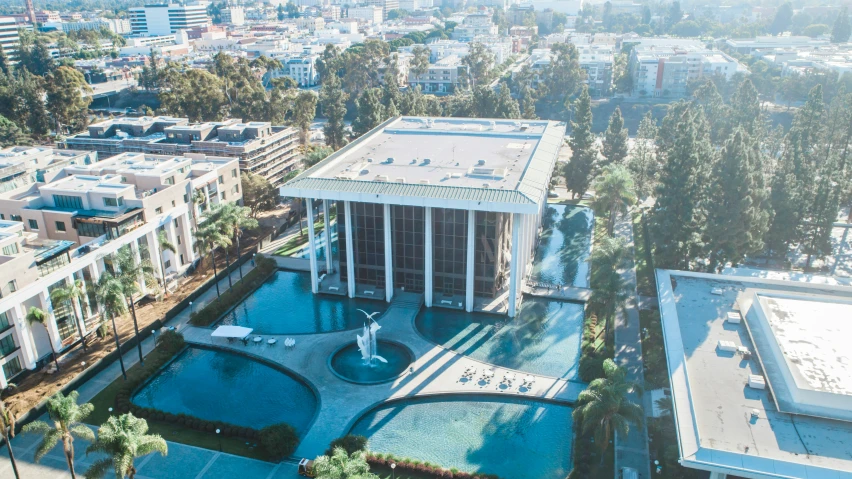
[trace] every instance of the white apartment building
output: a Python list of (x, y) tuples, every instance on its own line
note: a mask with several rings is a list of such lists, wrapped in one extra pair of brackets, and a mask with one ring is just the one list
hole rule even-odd
[(829, 40), (823, 39), (818, 39), (805, 36), (762, 36), (749, 39), (729, 39), (724, 42), (728, 47), (739, 53), (751, 54), (754, 50), (776, 48), (788, 48), (815, 47), (826, 46), (830, 44)]
[(409, 12), (413, 12), (421, 8), (421, 4), (420, 0), (399, 0), (399, 9), (405, 10)]
[(467, 15), (461, 25), (457, 25), (453, 32), (453, 39), (463, 42), (471, 42), (476, 36), (485, 35), (498, 35), (497, 27), (492, 21), (491, 15), (487, 14), (474, 14)]
[(19, 42), (18, 26), (14, 17), (0, 17), (0, 48), (2, 48), (7, 57), (11, 58), (11, 57), (16, 56), (16, 52)]
[(274, 58), (280, 61), (284, 68), (270, 72), (270, 78), (291, 77), (301, 87), (311, 87), (319, 85), (319, 75), (316, 66), (319, 55), (313, 54), (301, 54), (287, 53), (283, 55), (275, 55)]
[(383, 15), (381, 19), (386, 20), (390, 11), (400, 8), (398, 0), (366, 0), (363, 2), (365, 5), (376, 6), (382, 8)]
[[(106, 271), (112, 271), (112, 253), (129, 246), (138, 259), (150, 258), (157, 278), (164, 276), (169, 283), (195, 261), (192, 232), (199, 210), (223, 201), (240, 201), (241, 191), (225, 200), (219, 193), (239, 186), (239, 167), (236, 159), (193, 155), (187, 157), (159, 156), (127, 153), (93, 164), (67, 167), (52, 181), (30, 185), (0, 194), (0, 275), (0, 387), (6, 387), (16, 375), (48, 363), (53, 348), (60, 354), (74, 347), (82, 338), (94, 332), (101, 320), (91, 285)], [(85, 293), (76, 310), (69, 304), (54, 304), (49, 296), (52, 290), (76, 280), (83, 280)], [(47, 325), (29, 325), (25, 319), (26, 311), (34, 305), (48, 313)], [(161, 230), (177, 248), (176, 252), (160, 251), (157, 238)], [(208, 201), (199, 207), (190, 200), (196, 191), (203, 191)], [(157, 293), (142, 285), (141, 296)]]
[(38, 182), (52, 181), (57, 173), (67, 166), (90, 164), (98, 161), (97, 152), (90, 151), (62, 150), (39, 146), (11, 146), (0, 150), (0, 193), (12, 190)]
[(245, 12), (243, 6), (233, 6), (233, 5), (221, 10), (220, 14), (222, 22), (225, 23), (234, 25), (241, 26), (245, 24)]
[(321, 17), (301, 17), (296, 20), (296, 25), (302, 30), (306, 30), (311, 33), (312, 33), (318, 30), (323, 30), (325, 26), (325, 20)]
[(145, 36), (168, 35), (180, 30), (209, 25), (211, 23), (205, 5), (186, 5), (169, 4), (165, 5), (150, 5), (132, 8), (128, 10), (131, 26), (132, 35)]
[(347, 11), (348, 18), (353, 18), (368, 24), (381, 24), (383, 20), (383, 12), (381, 7), (373, 6), (360, 6), (358, 7), (350, 7)]
[(452, 93), (463, 84), (467, 76), (467, 67), (463, 65), (460, 58), (455, 55), (451, 55), (442, 59), (435, 63), (429, 65), (427, 73), (417, 76), (409, 72), (409, 86), (420, 86), (422, 91), (426, 93), (447, 94)]

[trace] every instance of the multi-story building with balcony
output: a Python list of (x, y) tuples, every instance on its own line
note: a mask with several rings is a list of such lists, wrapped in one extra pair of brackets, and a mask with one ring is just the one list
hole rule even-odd
[(196, 27), (212, 24), (205, 5), (193, 5), (159, 4), (132, 8), (128, 10), (133, 35), (144, 36), (152, 36), (173, 34), (179, 30), (185, 30)]
[(244, 122), (238, 119), (192, 124), (186, 118), (160, 117), (120, 118), (90, 125), (87, 132), (67, 138), (62, 144), (67, 148), (98, 151), (101, 156), (109, 156), (124, 152), (138, 152), (161, 155), (174, 155), (178, 156), (195, 153), (211, 156), (233, 157), (239, 159), (241, 171), (262, 175), (275, 186), (279, 185), (287, 174), (297, 168), (300, 161), (298, 132), (294, 127), (274, 126), (268, 122)]
[[(112, 271), (112, 253), (128, 246), (137, 258), (150, 258), (157, 278), (164, 277), (169, 284), (195, 261), (197, 256), (193, 248), (193, 233), (200, 211), (212, 204), (241, 200), (239, 164), (237, 159), (194, 155), (183, 157), (125, 153), (97, 163), (67, 165), (50, 180), (26, 185), (0, 194), (0, 348), (0, 387), (6, 387), (15, 376), (48, 362), (53, 348), (60, 354), (76, 345), (82, 336), (90, 335), (101, 321), (92, 286), (105, 271)], [(83, 280), (85, 294), (75, 311), (70, 303), (56, 304), (51, 300), (51, 290), (76, 280)], [(26, 324), (25, 314), (33, 305), (48, 313), (47, 326)], [(157, 238), (161, 230), (176, 247), (176, 252), (160, 250)], [(158, 293), (143, 284), (140, 297)], [(205, 201), (199, 205), (192, 200), (200, 191)]]
[(11, 146), (0, 150), (0, 193), (38, 182), (52, 181), (66, 166), (88, 164), (96, 162), (98, 158), (97, 152), (88, 151), (62, 150), (39, 146)]
[(422, 91), (426, 93), (449, 94), (462, 87), (465, 83), (467, 75), (467, 66), (462, 63), (458, 56), (454, 55), (450, 55), (430, 65), (427, 72), (421, 75), (416, 75), (413, 73), (409, 73), (409, 85), (414, 86), (420, 86)]

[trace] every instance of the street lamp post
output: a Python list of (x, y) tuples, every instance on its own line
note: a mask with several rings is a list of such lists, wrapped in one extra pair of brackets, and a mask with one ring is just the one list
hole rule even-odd
[(396, 464), (392, 462), (390, 466), (392, 470), (392, 479), (395, 479), (395, 472)]
[(222, 452), (222, 445), (221, 440), (220, 429), (217, 428), (215, 431), (218, 439), (219, 449), (220, 452)]
[(191, 310), (191, 315), (192, 315), (194, 311), (193, 308), (193, 303), (191, 300), (189, 303)]

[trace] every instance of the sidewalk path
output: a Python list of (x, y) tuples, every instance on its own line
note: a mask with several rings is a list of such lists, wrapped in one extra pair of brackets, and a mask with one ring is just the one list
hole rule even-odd
[[(629, 252), (626, 267), (621, 273), (630, 295), (616, 315), (615, 334), (615, 361), (627, 370), (627, 379), (644, 385), (644, 375), (639, 314), (637, 299), (638, 295), (634, 259), (635, 254), (631, 216), (627, 214), (622, 216), (615, 225), (615, 235), (625, 239)], [(647, 429), (644, 423), (641, 428), (632, 426), (625, 438), (616, 433), (615, 444), (615, 478), (619, 479), (621, 467), (630, 467), (637, 470), (641, 478), (650, 478), (650, 459), (648, 449)], [(634, 392), (630, 399), (641, 405), (644, 401)]]
[[(296, 465), (288, 463), (275, 464), (168, 441), (168, 456), (150, 455), (137, 460), (138, 479), (215, 479), (248, 478), (267, 479), (296, 477)], [(35, 449), (40, 439), (37, 435), (22, 434), (12, 440), (21, 479), (61, 479), (71, 478), (60, 443), (45, 456), (39, 464), (34, 463)], [(87, 402), (121, 375), (117, 360), (79, 388), (80, 402)], [(85, 456), (85, 450), (88, 444), (78, 438), (75, 442), (75, 467), (79, 478), (88, 466), (101, 456)], [(0, 451), (0, 479), (14, 479), (7, 449), (4, 445)], [(192, 309), (198, 310), (216, 298), (216, 289), (211, 285), (194, 303)], [(187, 308), (166, 324), (180, 330), (186, 328), (191, 310)], [(133, 347), (124, 354), (125, 366), (129, 368), (138, 362), (137, 350)], [(143, 352), (146, 356), (154, 348), (155, 338), (150, 337), (142, 342)], [(218, 284), (223, 293), (228, 287), (228, 280), (226, 276)], [(254, 267), (248, 262), (242, 265), (243, 276)], [(240, 274), (236, 269), (231, 275), (233, 282), (239, 280)], [(115, 477), (111, 472), (106, 477)]]

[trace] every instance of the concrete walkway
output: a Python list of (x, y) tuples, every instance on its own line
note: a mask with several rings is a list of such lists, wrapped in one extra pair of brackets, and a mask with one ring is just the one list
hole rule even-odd
[[(402, 343), (414, 353), (413, 372), (408, 372), (394, 381), (375, 385), (359, 385), (348, 382), (335, 375), (328, 366), (328, 359), (338, 348), (355, 341), (356, 330), (293, 336), (297, 343), (294, 349), (284, 349), (283, 344), (286, 335), (264, 335), (264, 339), (275, 338), (279, 341), (275, 345), (234, 342), (211, 338), (211, 328), (187, 327), (184, 331), (185, 339), (191, 343), (214, 346), (262, 358), (276, 363), (300, 376), (310, 384), (320, 396), (319, 410), (313, 424), (296, 451), (296, 457), (314, 457), (323, 453), (333, 439), (345, 435), (357, 419), (369, 409), (389, 399), (446, 394), (491, 394), (503, 396), (541, 398), (572, 404), (586, 384), (542, 376), (537, 376), (533, 387), (529, 390), (519, 388), (521, 381), (528, 373), (490, 365), (436, 345), (425, 339), (416, 331), (414, 323), (422, 298), (412, 293), (397, 293), (394, 300), (380, 320), (379, 338)], [(487, 368), (493, 368), (496, 374), (489, 384), (479, 384), (480, 372)], [(478, 373), (474, 381), (460, 382), (462, 375), (469, 366), (477, 367)], [(501, 386), (500, 382), (507, 372), (515, 373), (516, 381), (512, 387)]]
[[(136, 461), (139, 479), (176, 479), (181, 478), (227, 479), (239, 477), (263, 478), (296, 477), (296, 466), (288, 463), (275, 464), (168, 441), (169, 454), (166, 458), (155, 455), (147, 456)], [(22, 434), (11, 441), (16, 454), (17, 464), (21, 479), (38, 478), (71, 478), (60, 444), (56, 446), (39, 464), (34, 464), (34, 453), (39, 440), (39, 436)], [(121, 376), (119, 363), (116, 361), (77, 389), (80, 394), (80, 402), (89, 401), (103, 389)], [(100, 456), (85, 457), (86, 442), (75, 439), (75, 465), (79, 478), (91, 463)], [(5, 445), (0, 451), (0, 479), (10, 479), (15, 478)], [(216, 298), (216, 289), (211, 285), (194, 303), (192, 309), (197, 311)], [(186, 308), (166, 324), (180, 330), (185, 329), (190, 317), (190, 308)], [(128, 369), (138, 362), (137, 349), (133, 348), (123, 354), (125, 365)], [(147, 355), (154, 347), (156, 338), (150, 337), (142, 342), (143, 354)], [(228, 289), (228, 280), (227, 276), (218, 282), (222, 292)], [(254, 268), (248, 261), (242, 265), (243, 276)], [(239, 280), (240, 272), (236, 270), (230, 274), (233, 281)], [(110, 473), (106, 477), (115, 477)]]
[[(637, 298), (638, 294), (634, 260), (635, 256), (631, 216), (627, 214), (620, 217), (615, 226), (615, 236), (625, 239), (629, 252), (625, 269), (620, 272), (630, 294), (622, 307), (617, 311), (615, 329), (615, 361), (627, 371), (627, 378), (641, 385), (644, 385), (644, 375), (639, 314)], [(640, 428), (631, 425), (629, 433), (626, 437), (616, 433), (615, 442), (615, 479), (620, 478), (620, 470), (624, 467), (630, 467), (637, 470), (641, 478), (651, 478), (648, 445), (647, 429), (644, 422)], [(629, 398), (641, 406), (644, 401), (634, 392)]]

